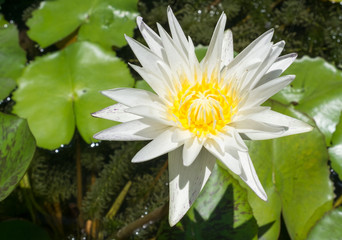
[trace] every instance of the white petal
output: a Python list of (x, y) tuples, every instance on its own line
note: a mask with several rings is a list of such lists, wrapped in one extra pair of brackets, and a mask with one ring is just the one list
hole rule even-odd
[[(224, 137), (225, 144), (226, 148), (225, 149), (232, 147), (240, 151), (248, 151), (248, 148), (239, 134), (236, 130), (237, 129), (231, 128), (229, 133), (230, 133), (234, 136), (232, 137), (228, 136), (230, 135), (225, 134)], [(228, 143), (229, 141), (229, 145)]]
[(267, 201), (267, 195), (261, 184), (259, 179), (257, 175), (252, 162), (248, 153), (249, 152), (239, 152), (239, 155), (242, 167), (242, 173), (240, 176), (243, 181), (255, 192), (257, 196), (259, 196), (262, 200)]
[(259, 81), (276, 60), (284, 48), (285, 44), (285, 41), (280, 41), (272, 46), (271, 50), (268, 55), (260, 66), (258, 70), (252, 78), (253, 79), (250, 84), (250, 89), (252, 89), (257, 85)]
[(135, 120), (128, 122), (123, 123), (110, 128), (104, 130), (92, 136), (96, 139), (101, 140), (124, 141), (131, 141), (150, 140), (158, 135), (168, 127), (164, 125), (142, 119), (138, 119), (140, 120)]
[[(282, 136), (282, 134), (286, 131), (287, 127), (286, 126), (282, 126), (256, 121), (254, 117), (253, 119), (246, 119), (241, 121), (235, 122), (231, 124), (239, 133), (242, 133), (246, 135), (256, 133), (261, 133), (259, 132), (270, 134), (272, 134), (272, 136)], [(255, 140), (257, 139), (252, 139)]]
[(120, 122), (126, 122), (142, 118), (133, 114), (127, 113), (125, 111), (128, 107), (120, 103), (117, 104), (113, 105), (101, 110), (94, 113), (92, 113), (92, 116), (96, 117), (110, 120)]
[(260, 78), (261, 76), (259, 78), (255, 78), (263, 67), (264, 63), (267, 62), (267, 57), (269, 56), (273, 44), (270, 42), (252, 50), (246, 59), (244, 59), (236, 69), (237, 69), (235, 74), (240, 75), (245, 72), (246, 72), (246, 76), (244, 80), (243, 79), (242, 89), (246, 89), (248, 91), (252, 89), (255, 84)]
[(160, 100), (158, 96), (155, 94), (151, 92), (145, 90), (133, 88), (117, 88), (115, 89), (107, 90), (100, 92), (104, 95), (112, 99), (129, 107), (132, 107), (142, 105), (153, 106), (158, 105), (162, 105)]
[(190, 71), (192, 75), (193, 76), (189, 79), (188, 80), (192, 83), (193, 83), (197, 80), (203, 79), (202, 78), (202, 73), (199, 62), (195, 53), (195, 48), (193, 43), (190, 37), (188, 37), (188, 43), (189, 41), (188, 50), (188, 58), (190, 63), (191, 63), (189, 67), (190, 67)]
[[(237, 150), (235, 149), (226, 149), (224, 150), (226, 151), (222, 152), (217, 148), (217, 144), (214, 143), (214, 140), (207, 140), (204, 146), (207, 150), (217, 158), (233, 172), (238, 175), (241, 174), (241, 164), (237, 157), (235, 156), (234, 158), (232, 154), (237, 152)], [(222, 141), (220, 144), (224, 144)]]
[(194, 137), (184, 142), (183, 151), (183, 162), (184, 166), (188, 166), (187, 167), (191, 165), (197, 157), (201, 150), (203, 145), (198, 139), (197, 137)]
[(196, 159), (191, 166), (187, 167), (183, 165), (182, 156), (182, 148), (179, 148), (169, 153), (169, 157), (168, 161), (169, 165), (170, 196), (169, 211), (169, 220), (170, 226), (174, 226), (186, 213), (200, 193), (208, 179), (216, 162), (215, 157), (203, 148)]
[(257, 84), (256, 87), (260, 86), (268, 82), (269, 81), (278, 77), (292, 64), (295, 59), (296, 59), (297, 55), (296, 53), (292, 53), (280, 57), (278, 58), (277, 59), (267, 71), (266, 73), (260, 80)]
[(242, 63), (241, 62), (245, 60), (243, 59), (248, 59), (249, 55), (254, 51), (262, 46), (268, 45), (270, 42), (272, 38), (274, 30), (272, 29), (270, 29), (260, 36), (246, 47), (242, 52), (239, 53), (229, 65), (229, 68), (233, 68)]
[(261, 113), (265, 111), (267, 111), (271, 109), (271, 107), (261, 106), (257, 106), (253, 107), (240, 109), (239, 110), (234, 116), (233, 115), (232, 122), (241, 121), (246, 119), (250, 119), (250, 116), (253, 114)]
[(135, 71), (139, 74), (158, 95), (161, 99), (165, 100), (167, 96), (168, 88), (169, 84), (168, 83), (168, 79), (161, 78), (160, 76), (163, 76), (163, 72), (161, 72), (158, 63), (158, 61), (156, 65), (159, 70), (156, 72), (150, 71), (144, 68), (128, 63)]
[[(304, 122), (288, 116), (270, 110), (262, 113), (251, 116), (255, 122), (259, 122), (261, 124), (267, 124), (268, 126), (272, 126), (276, 128), (279, 127), (279, 130), (284, 127), (284, 131), (270, 131), (270, 129), (260, 129), (257, 131), (244, 131), (243, 133), (247, 139), (256, 140), (272, 139), (275, 138), (311, 131), (314, 128), (308, 124)], [(237, 129), (239, 132), (241, 130)]]
[(175, 125), (175, 123), (174, 122), (169, 120), (166, 118), (167, 114), (166, 114), (165, 110), (159, 107), (145, 106), (135, 106), (137, 107), (132, 107), (125, 110), (126, 113), (130, 113), (133, 114), (146, 118), (154, 119), (157, 122), (159, 122), (166, 125)]
[(173, 135), (177, 133), (174, 130), (174, 128), (169, 128), (166, 130), (149, 143), (144, 147), (133, 157), (132, 162), (143, 162), (158, 157), (171, 151), (177, 148), (183, 144), (184, 143), (180, 142), (173, 141)]
[(183, 130), (183, 129), (176, 127), (178, 128), (174, 128), (174, 135), (172, 137), (172, 141), (178, 142), (182, 142), (183, 143), (194, 136), (192, 134), (191, 132), (187, 130)]
[(171, 33), (173, 39), (179, 48), (181, 48), (184, 53), (187, 52), (187, 48), (188, 44), (186, 37), (179, 23), (174, 15), (170, 6), (168, 6), (167, 11), (168, 20)]
[[(230, 78), (234, 78), (238, 77), (242, 83), (241, 88), (249, 90), (254, 81), (253, 77), (267, 56), (268, 56), (272, 46), (271, 39), (273, 35), (273, 28), (263, 34), (255, 40), (248, 46), (228, 64), (227, 69), (228, 69), (226, 74), (228, 79)], [(245, 78), (241, 78), (242, 75)]]
[(148, 48), (135, 40), (127, 36), (125, 36), (126, 40), (134, 53), (143, 67), (147, 69), (149, 72), (158, 73), (159, 71), (156, 65), (157, 61), (162, 61), (163, 59), (161, 58), (153, 52)]
[(166, 84), (168, 93), (175, 94), (176, 94), (175, 89), (175, 81), (176, 77), (174, 75), (178, 73), (173, 73), (169, 65), (168, 65), (164, 62), (158, 62), (157, 64), (159, 68), (162, 75), (158, 76), (155, 76), (159, 79), (162, 78), (165, 83)]
[(231, 31), (230, 30), (226, 30), (224, 33), (222, 45), (221, 66), (221, 70), (223, 66), (227, 66), (233, 59), (234, 58), (233, 41), (233, 36)]
[(168, 34), (161, 26), (160, 24), (157, 24), (159, 33), (162, 40), (168, 61), (168, 63), (170, 67), (173, 72), (185, 73), (187, 78), (190, 78), (189, 69), (189, 65), (187, 61), (186, 56), (187, 52), (182, 51), (182, 49), (180, 49), (176, 46), (174, 42)]
[(275, 79), (268, 82), (252, 90), (249, 95), (247, 100), (244, 104), (242, 108), (246, 107), (248, 108), (258, 106), (265, 102), (267, 100), (293, 81), (295, 77), (295, 75), (287, 75)]
[(205, 67), (209, 68), (207, 69), (208, 77), (210, 77), (213, 70), (217, 65), (221, 59), (222, 45), (224, 29), (226, 24), (226, 14), (222, 13), (213, 33), (212, 37), (210, 42), (205, 56), (201, 62), (202, 68), (202, 69)]
[[(227, 67), (225, 67), (221, 73), (223, 74), (224, 80), (226, 82), (229, 84), (230, 81), (238, 79), (238, 83), (240, 91), (245, 91), (249, 92), (255, 81), (259, 80), (254, 78), (257, 75), (270, 52), (272, 47), (272, 43), (263, 41), (261, 42), (265, 43), (261, 45), (259, 44), (256, 46), (242, 58), (238, 58), (239, 55), (230, 62)], [(242, 59), (239, 61), (238, 59)]]
[(152, 52), (156, 54), (159, 57), (163, 59), (163, 51), (162, 42), (159, 36), (148, 26), (144, 23), (142, 17), (137, 17), (137, 25), (141, 33)]

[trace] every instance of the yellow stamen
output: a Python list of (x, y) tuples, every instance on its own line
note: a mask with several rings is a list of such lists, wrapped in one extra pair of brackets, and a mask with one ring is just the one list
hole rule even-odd
[(218, 83), (217, 78), (208, 80), (205, 76), (200, 81), (196, 81), (193, 85), (187, 79), (183, 79), (180, 89), (177, 90), (177, 94), (175, 96), (171, 96), (171, 101), (174, 105), (169, 106), (169, 117), (181, 127), (188, 130), (198, 137), (202, 138), (208, 136), (208, 134), (217, 135), (224, 126), (231, 122), (232, 117), (237, 111), (238, 103), (240, 102), (238, 90), (234, 80), (230, 84), (224, 83), (226, 84)]

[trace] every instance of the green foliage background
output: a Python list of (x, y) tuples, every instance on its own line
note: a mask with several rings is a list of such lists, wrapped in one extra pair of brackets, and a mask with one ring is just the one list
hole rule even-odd
[[(342, 173), (342, 47), (342, 4), (327, 1), (267, 0), (250, 1), (244, 0), (184, 0), (151, 1), (145, 0), (57, 0), (53, 1), (23, 0), (17, 1), (1, 0), (0, 16), (0, 193), (0, 239), (23, 239), (88, 239), (312, 239), (339, 239), (341, 235)], [(274, 42), (285, 39), (287, 44), (284, 53), (297, 52), (300, 58), (285, 72), (297, 76), (295, 81), (266, 103), (279, 112), (298, 118), (315, 126), (315, 130), (309, 133), (266, 141), (248, 142), (250, 154), (261, 182), (269, 197), (268, 202), (263, 202), (227, 169), (218, 164), (202, 193), (182, 221), (173, 228), (169, 227), (167, 221), (168, 187), (167, 156), (145, 163), (133, 164), (129, 161), (145, 143), (97, 142), (91, 138), (93, 134), (114, 124), (109, 121), (93, 118), (89, 114), (115, 103), (101, 95), (98, 91), (119, 87), (134, 87), (151, 90), (147, 84), (128, 68), (127, 62), (138, 63), (133, 54), (126, 44), (123, 33), (144, 42), (135, 27), (135, 17), (141, 15), (146, 23), (156, 30), (156, 21), (167, 29), (166, 6), (171, 6), (186, 34), (191, 36), (195, 44), (207, 45), (219, 16), (224, 10), (228, 19), (226, 28), (233, 30), (235, 51), (239, 52), (268, 28), (275, 28)], [(203, 47), (198, 52), (200, 57), (207, 48)], [(18, 231), (25, 235), (13, 235)]]

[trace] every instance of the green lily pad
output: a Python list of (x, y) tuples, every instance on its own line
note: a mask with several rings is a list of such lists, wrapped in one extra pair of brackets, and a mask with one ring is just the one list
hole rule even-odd
[(331, 165), (334, 170), (339, 176), (341, 180), (342, 178), (342, 113), (340, 119), (338, 126), (337, 124), (336, 129), (336, 130), (333, 134), (331, 142), (332, 142), (332, 146), (329, 149), (329, 153), (331, 164)]
[(28, 127), (27, 122), (23, 119), (19, 118), (15, 116), (5, 114), (0, 112), (0, 184), (0, 201), (6, 198), (14, 189), (16, 185), (24, 175), (30, 163), (32, 158), (35, 151), (35, 141)]
[(76, 125), (84, 140), (89, 143), (95, 140), (92, 137), (94, 133), (114, 125), (115, 122), (102, 119), (93, 118), (90, 114), (115, 103), (115, 102), (99, 93), (103, 90), (119, 87), (132, 87), (134, 83), (126, 64), (114, 55), (113, 52), (107, 51), (95, 44), (87, 42), (79, 42), (71, 45), (61, 51), (38, 58), (27, 67), (22, 75), (18, 80), (18, 89), (13, 93), (13, 98), (16, 102), (13, 111), (20, 116), (27, 119), (31, 130), (37, 141), (38, 146), (49, 149), (53, 149), (57, 148), (62, 144), (68, 144), (73, 136)]
[[(242, 188), (236, 180), (232, 178), (228, 171), (221, 167), (219, 161), (214, 168), (212, 173), (202, 192), (196, 200), (187, 215), (189, 216), (192, 221), (206, 223), (202, 227), (204, 231), (202, 234), (202, 239), (257, 239), (258, 227), (254, 218), (252, 210), (247, 200), (247, 194), (246, 190)], [(213, 231), (209, 229), (216, 229), (219, 231)]]
[(22, 220), (11, 220), (9, 221), (5, 221), (0, 223), (0, 239), (23, 240), (21, 239), (30, 240), (50, 240), (50, 238), (46, 230), (31, 222), (26, 221)]
[[(280, 231), (281, 215), (283, 216), (287, 230), (291, 238), (300, 240), (305, 239), (309, 231), (316, 221), (332, 208), (332, 202), (334, 197), (332, 184), (329, 178), (328, 155), (324, 140), (321, 134), (316, 127), (312, 132), (284, 137), (278, 139), (263, 141), (252, 141), (248, 143), (250, 155), (260, 180), (268, 196), (268, 201), (265, 202), (256, 196), (254, 192), (247, 187), (242, 181), (240, 181), (248, 190), (248, 198), (255, 217), (259, 225), (264, 225), (274, 222), (273, 226), (260, 238), (272, 240), (278, 238)], [(291, 108), (287, 108), (273, 101), (270, 105), (276, 111), (302, 120), (309, 121), (307, 117), (299, 112)]]
[(93, 0), (58, 0), (54, 1), (43, 1), (38, 9), (33, 12), (33, 17), (26, 22), (30, 29), (27, 33), (30, 37), (41, 45), (41, 47), (46, 47), (66, 37), (78, 29), (79, 33), (79, 39), (84, 40), (89, 40), (100, 44), (108, 48), (114, 46), (120, 47), (126, 44), (124, 34), (132, 36), (135, 25), (135, 18), (137, 15), (137, 0), (105, 0), (101, 1)]
[(195, 48), (195, 53), (198, 60), (200, 61), (204, 58), (208, 48), (208, 46), (198, 45)]
[(294, 103), (296, 109), (306, 113), (314, 119), (317, 125), (326, 137), (326, 142), (327, 146), (330, 146), (331, 137), (336, 128), (342, 109), (342, 71), (341, 71), (321, 58), (314, 58), (304, 57), (296, 61), (286, 70), (284, 74), (295, 74), (296, 78), (291, 85), (285, 88), (272, 98), (285, 104)]
[(15, 81), (10, 78), (4, 78), (0, 77), (0, 100), (1, 100), (7, 97), (14, 89), (16, 85)]
[(308, 236), (307, 240), (325, 239), (334, 240), (340, 240), (342, 235), (342, 230), (341, 226), (342, 220), (342, 207), (335, 209), (330, 212), (327, 214), (320, 220), (318, 222), (313, 228)]
[(258, 227), (253, 215), (251, 208), (248, 203), (247, 198), (247, 193), (239, 184), (235, 179), (231, 177), (227, 171), (218, 165), (216, 165), (213, 170), (212, 174), (196, 201), (182, 220), (175, 227), (163, 226), (162, 232), (158, 237), (159, 240), (166, 239), (170, 240), (175, 239), (204, 239), (208, 240), (225, 239), (241, 239), (248, 240), (257, 239), (258, 231)]
[[(231, 204), (229, 211), (236, 212), (231, 214), (237, 217), (236, 218), (234, 224), (239, 225), (244, 221), (248, 220), (253, 217), (252, 212), (250, 207), (246, 201), (247, 197), (247, 193), (245, 189), (243, 189), (235, 179), (230, 176), (229, 172), (220, 166), (220, 161), (215, 166), (209, 179), (199, 196), (194, 203), (188, 214), (191, 219), (191, 210), (196, 210), (200, 214), (203, 219), (208, 220), (221, 200), (224, 196), (227, 191), (228, 187), (233, 187), (233, 191), (230, 196), (230, 201), (225, 204)], [(233, 204), (237, 204), (237, 208), (235, 210)]]
[(19, 46), (18, 31), (15, 25), (9, 23), (4, 20), (2, 15), (0, 15), (0, 100), (8, 96), (13, 89), (14, 89), (16, 85), (15, 81), (19, 76), (22, 72), (26, 59), (25, 51)]

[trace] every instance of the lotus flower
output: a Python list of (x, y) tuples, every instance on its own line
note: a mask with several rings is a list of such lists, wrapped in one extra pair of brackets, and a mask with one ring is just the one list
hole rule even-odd
[(232, 34), (229, 30), (224, 32), (227, 17), (224, 13), (220, 16), (205, 56), (200, 63), (195, 54), (194, 45), (190, 37), (186, 37), (169, 6), (167, 13), (171, 36), (158, 24), (159, 35), (144, 23), (141, 17), (137, 17), (137, 25), (148, 46), (143, 45), (126, 35), (126, 40), (143, 67), (130, 65), (151, 87), (155, 93), (139, 89), (119, 88), (101, 92), (118, 103), (93, 114), (93, 116), (117, 121), (122, 123), (93, 135), (95, 139), (103, 140), (126, 141), (152, 140), (136, 154), (131, 161), (135, 163), (147, 161), (167, 153), (168, 157), (170, 198), (169, 207), (169, 222), (172, 227), (182, 218), (200, 193), (209, 177), (217, 159), (238, 176), (263, 200), (267, 201), (267, 195), (259, 180), (250, 157), (244, 140), (259, 140), (275, 138), (310, 131), (312, 127), (303, 122), (273, 111), (269, 107), (261, 106), (266, 100), (290, 83), (296, 76), (288, 75), (279, 77), (296, 58), (297, 54), (290, 54), (279, 57), (284, 47), (285, 42), (281, 41), (275, 44), (271, 41), (273, 30), (265, 32), (234, 58)]

